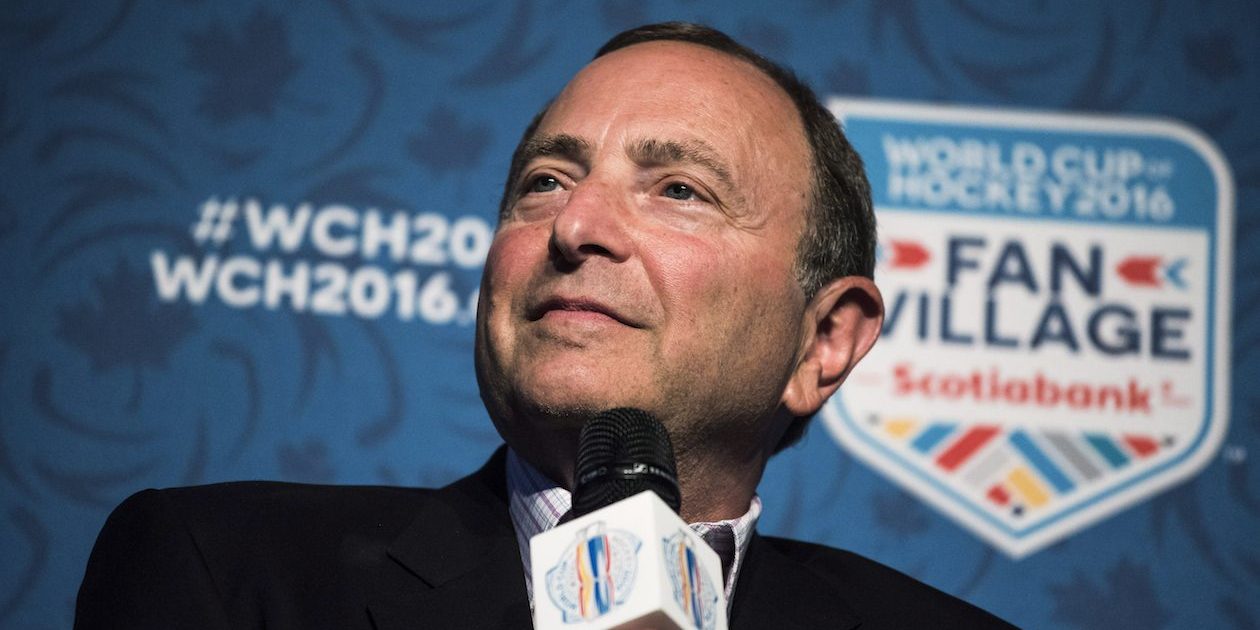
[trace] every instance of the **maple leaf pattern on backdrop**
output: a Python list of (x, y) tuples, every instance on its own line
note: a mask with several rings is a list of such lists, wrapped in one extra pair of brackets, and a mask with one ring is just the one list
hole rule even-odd
[(141, 390), (141, 369), (145, 367), (165, 369), (176, 346), (199, 327), (188, 303), (161, 304), (153, 294), (149, 279), (144, 273), (134, 270), (120, 258), (111, 274), (95, 278), (98, 301), (84, 301), (60, 308), (56, 333), (59, 338), (88, 357), (95, 371), (103, 371), (119, 367), (131, 367), (134, 371), (133, 389), (127, 407), (134, 410), (138, 404)]
[(301, 61), (292, 54), (284, 24), (279, 17), (259, 8), (245, 23), (239, 33), (234, 33), (221, 23), (216, 22), (203, 31), (192, 33), (186, 37), (188, 66), (211, 79), (202, 90), (198, 111), (216, 123), (232, 122), (248, 115), (272, 117), (285, 87), (301, 67)]
[(442, 105), (429, 112), (421, 130), (410, 137), (408, 145), (410, 156), (418, 163), (437, 173), (456, 172), (467, 170), (477, 166), (491, 141), (491, 129), (485, 124), (464, 120), (453, 107)]

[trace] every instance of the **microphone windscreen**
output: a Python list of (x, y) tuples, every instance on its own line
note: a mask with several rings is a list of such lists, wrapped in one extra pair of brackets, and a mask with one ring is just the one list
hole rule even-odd
[(673, 511), (678, 512), (681, 498), (678, 486), (674, 453), (667, 430), (654, 416), (642, 410), (630, 408), (617, 408), (600, 413), (587, 422), (580, 433), (576, 465), (572, 512), (574, 516), (581, 516), (646, 490), (653, 490)]

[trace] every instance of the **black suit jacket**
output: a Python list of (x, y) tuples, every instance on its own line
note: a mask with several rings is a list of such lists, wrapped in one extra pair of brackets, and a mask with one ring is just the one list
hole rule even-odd
[[(436, 490), (381, 487), (322, 486), (256, 482), (144, 491), (129, 498), (110, 515), (93, 550), (77, 600), (75, 628), (331, 628), (393, 630), (408, 628), (530, 628), (531, 620), (518, 546), (508, 511), (502, 448), (481, 470), (449, 486)], [(829, 547), (754, 535), (741, 569), (730, 621), (732, 628), (964, 628), (1007, 627), (989, 614), (870, 560)]]

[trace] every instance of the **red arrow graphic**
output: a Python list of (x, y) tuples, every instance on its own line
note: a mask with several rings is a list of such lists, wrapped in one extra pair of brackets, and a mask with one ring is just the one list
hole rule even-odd
[(892, 251), (892, 255), (888, 265), (894, 268), (915, 268), (920, 267), (927, 263), (930, 257), (930, 252), (917, 242), (900, 240), (890, 240), (888, 243)]
[(1160, 258), (1156, 256), (1132, 256), (1121, 261), (1117, 266), (1116, 271), (1128, 284), (1159, 287), (1161, 282), (1157, 274), (1160, 263)]

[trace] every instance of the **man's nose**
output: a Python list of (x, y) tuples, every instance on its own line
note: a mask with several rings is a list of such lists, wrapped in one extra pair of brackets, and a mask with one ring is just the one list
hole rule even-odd
[(551, 247), (564, 260), (572, 264), (579, 264), (591, 257), (605, 257), (614, 262), (622, 262), (631, 255), (632, 244), (627, 231), (626, 221), (628, 217), (630, 200), (606, 183), (594, 181), (588, 178), (577, 186), (554, 220), (551, 239)]

